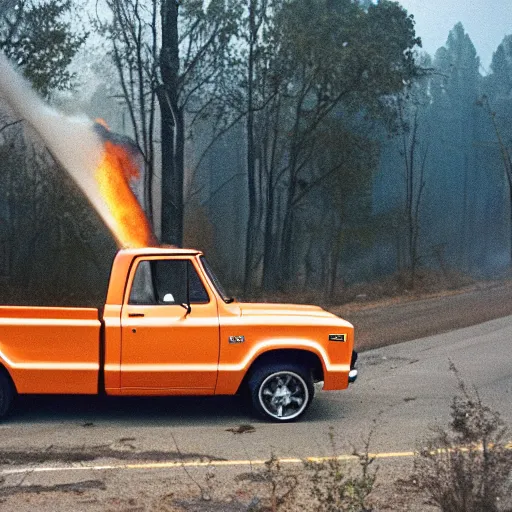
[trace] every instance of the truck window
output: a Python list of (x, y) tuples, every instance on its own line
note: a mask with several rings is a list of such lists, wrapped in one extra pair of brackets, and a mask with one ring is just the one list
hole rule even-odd
[(193, 265), (187, 260), (145, 260), (138, 264), (130, 293), (129, 304), (140, 305), (170, 305), (188, 303), (192, 304), (209, 303), (209, 297)]
[(233, 297), (228, 296), (216, 275), (215, 274), (204, 256), (201, 256), (201, 261), (204, 269), (217, 291), (221, 297), (226, 303), (230, 303), (234, 301)]

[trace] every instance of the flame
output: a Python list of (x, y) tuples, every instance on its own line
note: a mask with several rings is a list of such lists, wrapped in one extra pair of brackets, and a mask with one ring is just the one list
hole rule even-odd
[(100, 119), (93, 122), (87, 118), (66, 116), (48, 106), (32, 89), (23, 77), (14, 70), (4, 53), (0, 50), (0, 94), (18, 114), (35, 129), (56, 159), (75, 181), (103, 220), (121, 247), (138, 247), (159, 245), (139, 202), (130, 185), (141, 178), (136, 158), (140, 153), (138, 147), (127, 137), (110, 132), (106, 123)]
[(145, 247), (159, 245), (145, 214), (130, 186), (130, 181), (140, 177), (139, 169), (127, 148), (122, 144), (117, 144), (109, 140), (104, 140), (104, 152), (100, 163), (95, 172), (94, 177), (98, 185), (101, 196), (106, 204), (111, 216), (111, 229), (119, 244), (124, 247)]

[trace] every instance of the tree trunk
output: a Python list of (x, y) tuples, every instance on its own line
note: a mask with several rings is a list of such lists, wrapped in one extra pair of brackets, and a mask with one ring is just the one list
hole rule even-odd
[(162, 0), (161, 9), (162, 37), (162, 46), (160, 54), (160, 68), (162, 80), (162, 85), (159, 89), (158, 96), (161, 112), (162, 175), (161, 235), (161, 242), (181, 246), (183, 239), (183, 216), (184, 148), (183, 113), (179, 106), (179, 93), (178, 89), (179, 65), (178, 14), (178, 3), (174, 0)]
[(181, 246), (183, 239), (183, 204), (184, 144), (182, 111), (178, 111), (176, 118), (178, 122), (174, 125), (175, 118), (168, 107), (161, 108), (162, 122), (161, 130), (162, 138), (162, 194), (161, 217), (161, 242)]
[(248, 84), (247, 107), (247, 121), (246, 125), (247, 137), (247, 167), (248, 189), (248, 217), (246, 235), (245, 262), (244, 287), (245, 292), (251, 287), (254, 255), (256, 214), (256, 204), (257, 198), (255, 174), (254, 121), (253, 99), (254, 91), (254, 49), (256, 42), (257, 33), (256, 28), (255, 14), (256, 0), (250, 0), (249, 5), (249, 49), (247, 75)]
[(263, 258), (263, 287), (265, 291), (276, 291), (276, 271), (277, 269), (275, 264), (276, 246), (276, 240), (274, 234), (274, 192), (271, 182), (268, 185), (268, 196), (265, 214), (264, 239)]
[(282, 240), (281, 242), (279, 264), (280, 280), (279, 284), (281, 289), (285, 290), (289, 288), (292, 283), (293, 255), (294, 254), (293, 247), (293, 235), (294, 213), (293, 207), (289, 205), (284, 217), (283, 222)]
[(294, 200), (296, 193), (296, 181), (293, 175), (293, 166), (290, 175), (290, 181), (286, 193), (287, 197), (286, 202), (286, 206), (282, 223), (281, 237), (279, 251), (279, 288), (286, 291), (293, 283), (292, 275), (294, 263), (293, 237), (293, 233), (295, 218), (295, 209)]

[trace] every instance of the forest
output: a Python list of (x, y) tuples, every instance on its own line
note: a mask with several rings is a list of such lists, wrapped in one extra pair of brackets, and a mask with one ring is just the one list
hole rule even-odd
[[(451, 289), (472, 280), (507, 277), (512, 259), (512, 35), (505, 37), (494, 53), (489, 72), (483, 74), (477, 50), (460, 22), (450, 31), (445, 44), (432, 56), (423, 51), (413, 16), (397, 2), (386, 0), (150, 0), (103, 0), (99, 2), (55, 0), (0, 0), (0, 46), (48, 103), (65, 112), (104, 119), (114, 131), (130, 136), (141, 151), (143, 166), (143, 206), (162, 243), (202, 249), (229, 290), (241, 297), (342, 303), (353, 299), (360, 290), (380, 289), (382, 293), (404, 293), (440, 284)], [(97, 305), (103, 301), (116, 245), (113, 238), (71, 179), (66, 176), (34, 132), (0, 99), (0, 303)]]

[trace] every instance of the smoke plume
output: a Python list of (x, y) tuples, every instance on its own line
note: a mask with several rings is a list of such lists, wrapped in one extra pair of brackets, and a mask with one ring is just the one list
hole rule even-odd
[[(92, 121), (85, 117), (74, 117), (66, 116), (51, 108), (35, 93), (26, 80), (15, 71), (4, 54), (0, 51), (0, 95), (6, 100), (13, 110), (37, 132), (55, 158), (74, 180), (86, 196), (112, 233), (120, 246), (135, 246), (157, 243), (147, 220), (129, 186), (131, 176), (125, 176), (116, 182), (116, 186), (123, 188), (124, 198), (129, 197), (131, 211), (126, 213), (126, 205), (116, 205), (117, 197), (105, 197), (104, 185), (98, 178), (98, 171), (105, 159), (106, 146), (104, 132)], [(129, 217), (132, 226), (136, 222), (143, 225), (139, 231), (144, 231), (145, 235), (137, 240), (130, 239), (130, 235), (124, 226)], [(124, 208), (123, 215), (118, 215), (117, 211), (121, 206)], [(116, 172), (115, 168), (104, 172)]]

